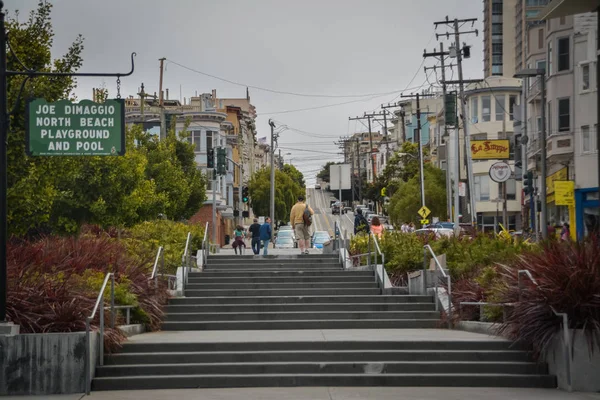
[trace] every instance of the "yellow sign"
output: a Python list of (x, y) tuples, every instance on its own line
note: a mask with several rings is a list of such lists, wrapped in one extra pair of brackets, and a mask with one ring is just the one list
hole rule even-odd
[(574, 181), (554, 181), (555, 197), (555, 204), (558, 206), (575, 206), (574, 190), (575, 188)]
[(418, 211), (418, 214), (424, 219), (428, 217), (431, 212), (426, 206), (422, 206)]
[(471, 141), (471, 153), (472, 159), (478, 160), (485, 159), (506, 159), (510, 158), (510, 144), (509, 140), (482, 140), (478, 141)]
[(424, 225), (429, 224), (429, 220), (427, 219), (423, 219), (420, 221), (422, 225)]
[(561, 169), (553, 174), (547, 177), (546, 178), (546, 185), (547, 189), (546, 194), (548, 195), (554, 193), (555, 189), (554, 184), (557, 181), (567, 181), (568, 179), (567, 173), (567, 169), (566, 167)]
[(382, 197), (386, 197), (387, 193), (387, 189), (388, 188), (384, 187), (382, 188), (380, 193)]

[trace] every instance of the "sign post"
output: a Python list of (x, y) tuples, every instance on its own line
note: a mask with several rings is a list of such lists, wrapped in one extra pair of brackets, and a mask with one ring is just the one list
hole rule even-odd
[[(489, 173), (490, 178), (494, 181), (498, 183), (499, 196), (502, 191), (502, 200), (498, 195), (498, 200), (503, 203), (503, 224), (505, 229), (508, 229), (507, 202), (507, 197), (506, 182), (510, 177), (512, 173), (510, 166), (505, 162), (502, 161), (494, 163), (490, 168)], [(498, 214), (497, 217), (498, 220)]]

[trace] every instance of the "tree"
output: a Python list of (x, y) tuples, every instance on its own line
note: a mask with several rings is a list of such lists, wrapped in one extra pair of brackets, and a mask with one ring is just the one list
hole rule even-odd
[[(417, 212), (421, 207), (420, 188), (420, 180), (418, 174), (406, 181), (399, 181), (398, 189), (391, 198), (388, 210), (390, 216), (393, 223), (398, 224), (405, 222), (413, 222), (417, 223), (421, 219)], [(447, 219), (445, 179), (445, 175), (444, 171), (427, 163), (424, 168), (425, 195), (426, 205), (431, 211), (431, 216), (436, 216), (443, 220)]]
[(317, 178), (323, 180), (321, 181), (330, 182), (330, 167), (331, 165), (335, 165), (342, 164), (341, 162), (330, 162), (332, 161), (328, 162), (322, 167), (321, 171), (317, 174)]
[[(38, 229), (49, 222), (56, 198), (61, 194), (57, 186), (57, 180), (63, 179), (67, 176), (76, 177), (79, 161), (69, 157), (26, 157), (25, 152), (25, 103), (23, 99), (17, 104), (17, 98), (24, 76), (12, 76), (7, 79), (7, 100), (9, 107), (16, 106), (16, 112), (10, 118), (10, 127), (7, 140), (8, 182), (8, 225), (10, 234), (23, 234), (32, 229)], [(51, 4), (41, 0), (36, 10), (31, 12), (28, 19), (22, 22), (9, 17), (6, 24), (12, 51), (7, 57), (7, 69), (12, 70), (23, 70), (17, 58), (29, 69), (50, 72), (75, 72), (82, 66), (83, 37), (79, 35), (61, 58), (52, 60), (51, 51), (54, 34), (50, 20)], [(28, 81), (23, 92), (27, 97), (44, 97), (49, 102), (68, 97), (76, 84), (75, 79), (68, 77), (38, 77)]]
[(285, 164), (282, 170), (285, 173), (301, 187), (304, 188), (306, 187), (303, 174), (294, 166), (290, 164)]
[[(291, 208), (297, 201), (297, 197), (305, 193), (305, 189), (302, 187), (288, 175), (282, 171), (276, 169), (275, 174), (275, 219), (278, 221), (288, 221)], [(263, 168), (255, 173), (251, 178), (248, 185), (252, 209), (256, 215), (267, 216), (270, 214), (270, 168)]]

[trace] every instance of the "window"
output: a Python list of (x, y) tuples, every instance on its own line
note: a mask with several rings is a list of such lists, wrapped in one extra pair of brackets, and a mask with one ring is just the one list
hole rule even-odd
[(505, 96), (503, 95), (498, 95), (494, 96), (496, 101), (495, 108), (495, 120), (498, 121), (503, 121), (505, 117)]
[(485, 122), (489, 122), (491, 119), (491, 103), (490, 96), (483, 96), (481, 97), (482, 107), (482, 121)]
[(492, 43), (492, 54), (495, 55), (501, 55), (503, 51), (502, 47), (502, 43)]
[(502, 7), (502, 3), (492, 3), (492, 14), (495, 15), (502, 15), (503, 12)]
[(536, 117), (536, 121), (537, 133), (540, 134), (542, 130), (542, 126), (541, 117)]
[(479, 133), (470, 135), (471, 136), (471, 140), (476, 141), (483, 141), (487, 140), (487, 133)]
[(206, 152), (213, 148), (213, 132), (211, 131), (207, 131), (206, 134)]
[(551, 75), (553, 71), (552, 70), (553, 61), (552, 58), (552, 41), (549, 41), (547, 47), (547, 64), (548, 68), (547, 71), (547, 75)]
[(502, 75), (503, 71), (503, 66), (501, 65), (492, 65), (492, 75)]
[(544, 47), (544, 29), (542, 28), (541, 27), (538, 31), (538, 49), (543, 49)]
[(552, 105), (550, 100), (549, 102), (548, 100), (546, 113), (547, 117), (547, 127), (546, 136), (548, 136), (552, 134), (553, 133), (552, 128), (553, 128), (552, 113)]
[[(506, 196), (507, 200), (516, 200), (516, 183), (515, 179), (508, 179), (506, 182)], [(501, 192), (502, 199), (503, 197), (505, 192)], [(504, 185), (500, 185), (501, 189)]]
[(536, 62), (536, 67), (537, 69), (541, 69), (546, 70), (546, 60), (539, 60), (537, 61)]
[(497, 138), (501, 140), (508, 140), (509, 142), (509, 159), (514, 159), (515, 149), (516, 149), (515, 142), (515, 137), (513, 132), (499, 132)]
[(477, 123), (478, 121), (478, 97), (472, 97), (471, 100), (471, 123)]
[(561, 25), (565, 25), (566, 23), (566, 18), (565, 16), (561, 16), (559, 19), (559, 24)]
[(501, 23), (497, 24), (492, 23), (492, 34), (495, 35), (501, 35), (502, 33), (502, 29), (503, 27)]
[(568, 131), (570, 130), (570, 98), (558, 99), (558, 128), (559, 132)]
[(565, 71), (570, 69), (570, 62), (569, 58), (570, 48), (569, 50), (570, 44), (570, 38), (568, 37), (558, 39), (557, 43), (558, 51), (558, 64), (557, 71)]
[(200, 152), (201, 150), (201, 138), (202, 132), (200, 131), (192, 131), (190, 136), (189, 137), (188, 141), (189, 139), (190, 143), (194, 145), (194, 151), (196, 152)]
[(514, 111), (515, 107), (517, 104), (517, 96), (513, 95), (510, 95), (509, 98), (509, 117), (512, 122), (514, 119)]
[(490, 181), (489, 176), (486, 175), (474, 176), (475, 190), (475, 196), (477, 201), (489, 201), (490, 197), (490, 189), (489, 185)]
[(502, 64), (503, 60), (503, 58), (502, 54), (493, 54), (492, 57), (492, 64)]
[(592, 152), (592, 144), (591, 139), (590, 130), (589, 126), (583, 126), (581, 127), (582, 137), (582, 152), (584, 153), (588, 153)]
[(590, 86), (590, 68), (589, 64), (583, 64), (582, 66), (581, 64), (582, 84), (582, 90), (589, 90)]

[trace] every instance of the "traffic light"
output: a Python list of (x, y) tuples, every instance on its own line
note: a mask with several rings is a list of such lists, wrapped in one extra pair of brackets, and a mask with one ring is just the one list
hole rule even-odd
[(450, 126), (457, 126), (457, 117), (456, 108), (457, 104), (456, 93), (448, 93), (445, 97), (444, 103), (445, 117), (445, 125)]
[(215, 164), (214, 163), (214, 148), (209, 148), (207, 154), (207, 168), (210, 169), (214, 168)]
[(529, 170), (525, 175), (524, 179), (523, 180), (523, 190), (525, 195), (529, 195), (533, 193), (534, 193), (533, 178), (533, 173)]
[(243, 203), (247, 203), (249, 200), (249, 190), (247, 186), (244, 186), (242, 190), (242, 201)]
[(470, 58), (471, 52), (471, 46), (465, 45), (463, 45), (463, 58), (468, 59), (466, 58)]
[(219, 175), (225, 175), (227, 170), (226, 149), (224, 148), (217, 148), (217, 171)]

